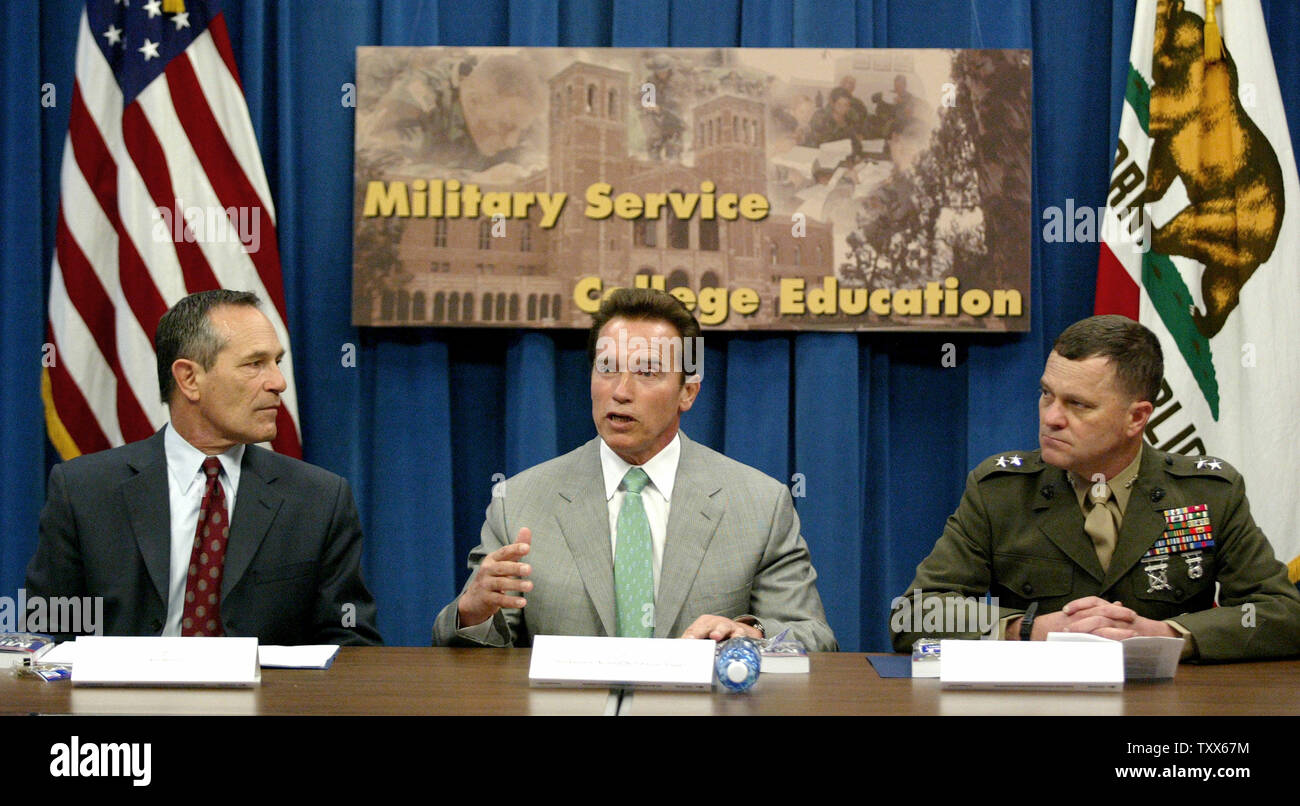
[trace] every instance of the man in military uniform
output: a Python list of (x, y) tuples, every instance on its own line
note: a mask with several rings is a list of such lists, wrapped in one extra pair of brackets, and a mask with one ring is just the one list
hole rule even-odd
[(899, 74), (894, 79), (894, 98), (892, 102), (884, 100), (883, 93), (878, 91), (870, 97), (875, 105), (875, 124), (881, 132), (880, 136), (889, 138), (905, 130), (916, 118), (916, 109), (919, 99), (908, 90), (906, 76)]
[(805, 147), (816, 148), (824, 143), (848, 139), (854, 154), (861, 151), (859, 123), (854, 117), (852, 104), (853, 96), (842, 86), (837, 86), (831, 90), (829, 104), (818, 110), (810, 120), (808, 132), (802, 143)]
[(893, 640), (896, 650), (907, 651), (919, 636), (981, 638), (978, 626), (945, 624), (937, 633), (899, 613), (932, 596), (993, 598), (980, 619), (995, 639), (1042, 640), (1052, 631), (1085, 632), (1119, 640), (1138, 635), (1185, 637), (1183, 660), (1221, 661), (1300, 654), (1300, 595), (1251, 517), (1241, 475), (1221, 459), (1167, 454), (1143, 444), (1143, 434), (1163, 373), (1163, 354), (1153, 333), (1123, 316), (1096, 316), (1072, 325), (1057, 339), (1041, 379), (1039, 451), (999, 454), (984, 461), (969, 475), (963, 497), (931, 554), (921, 562), (906, 597), (895, 601)]

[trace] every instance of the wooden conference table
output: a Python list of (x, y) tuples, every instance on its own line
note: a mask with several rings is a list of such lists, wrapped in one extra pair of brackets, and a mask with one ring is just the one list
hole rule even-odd
[(529, 651), (391, 647), (381, 648), (343, 647), (329, 671), (264, 669), (261, 687), (249, 690), (77, 689), (67, 682), (49, 683), (0, 673), (0, 715), (39, 714), (449, 715), (1143, 715), (1172, 716), (1300, 714), (1300, 660), (1208, 666), (1182, 665), (1174, 681), (1130, 683), (1120, 692), (1094, 693), (941, 691), (937, 680), (880, 679), (863, 653), (824, 653), (812, 655), (809, 675), (765, 675), (748, 695), (639, 691), (621, 694), (600, 689), (539, 689), (528, 686)]

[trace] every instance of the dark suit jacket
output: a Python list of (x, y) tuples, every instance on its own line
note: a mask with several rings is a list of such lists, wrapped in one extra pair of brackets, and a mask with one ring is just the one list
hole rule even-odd
[[(249, 444), (244, 453), (224, 568), (221, 608), (227, 636), (256, 636), (262, 644), (381, 644), (375, 625), (375, 604), (359, 573), (362, 531), (348, 483), (340, 477), (309, 464)], [(37, 549), (27, 569), (27, 597), (82, 596), (103, 597), (103, 635), (160, 635), (165, 623), (169, 585), (171, 534), (164, 434), (161, 430), (149, 439), (61, 463), (51, 471)]]
[[(1043, 463), (1039, 452), (1012, 452), (988, 458), (971, 472), (961, 504), (949, 520), (932, 553), (920, 564), (905, 597), (917, 589), (928, 595), (982, 597), (986, 591), (998, 598), (992, 621), (1021, 613), (1031, 601), (1038, 601), (1040, 614), (1057, 611), (1070, 601), (1089, 595), (1121, 602), (1146, 618), (1175, 620), (1191, 633), (1200, 661), (1223, 661), (1300, 654), (1300, 596), (1251, 516), (1241, 475), (1225, 462), (1164, 453), (1144, 444), (1140, 467), (1128, 502), (1109, 569), (1103, 571), (1091, 542), (1083, 530), (1084, 516), (1064, 470)], [(1168, 526), (1166, 510), (1206, 504), (1216, 545), (1203, 550), (1198, 574), (1181, 554), (1167, 555), (1166, 586), (1154, 585), (1141, 560)], [(975, 638), (978, 631), (946, 629), (915, 631), (916, 622), (902, 616), (909, 603), (897, 600), (891, 623), (896, 651), (908, 651), (915, 639), (923, 636)]]
[[(691, 440), (682, 432), (680, 459), (671, 503), (656, 603), (654, 637), (677, 638), (699, 615), (755, 616), (762, 620), (770, 638), (787, 628), (812, 651), (835, 651), (838, 645), (824, 615), (811, 562), (789, 491), (782, 483)], [(434, 645), (530, 646), (535, 634), (616, 635), (615, 598), (609, 520), (597, 437), (574, 451), (517, 474), (496, 487), (481, 534), (481, 544), (470, 553), (470, 568), (476, 573), (484, 556), (513, 541), (522, 525), (533, 531), (529, 556), (534, 585), (525, 608), (497, 611), (489, 644), (477, 644), (456, 634), (457, 599), (444, 608), (434, 622)]]

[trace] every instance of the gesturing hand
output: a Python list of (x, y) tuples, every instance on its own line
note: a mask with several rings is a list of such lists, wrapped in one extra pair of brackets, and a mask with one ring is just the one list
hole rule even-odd
[(531, 566), (520, 561), (530, 550), (531, 530), (526, 527), (519, 529), (516, 541), (491, 553), (484, 558), (470, 584), (458, 600), (458, 625), (462, 628), (476, 625), (490, 619), (500, 608), (524, 608), (527, 603), (525, 598), (512, 592), (525, 593), (532, 590), (533, 583), (525, 578), (531, 573)]

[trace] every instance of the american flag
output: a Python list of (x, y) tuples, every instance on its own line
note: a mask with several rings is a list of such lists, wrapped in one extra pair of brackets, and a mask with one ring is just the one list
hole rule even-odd
[(88, 0), (79, 25), (74, 88), (61, 172), (61, 196), (50, 290), (47, 341), (54, 345), (41, 382), (50, 439), (65, 459), (146, 438), (167, 422), (167, 411), (159, 395), (152, 335), (163, 312), (186, 294), (220, 287), (257, 292), (286, 352), (282, 367), (287, 384), (279, 414), (275, 451), (301, 456), (296, 393), (271, 196), (219, 3), (183, 0)]

